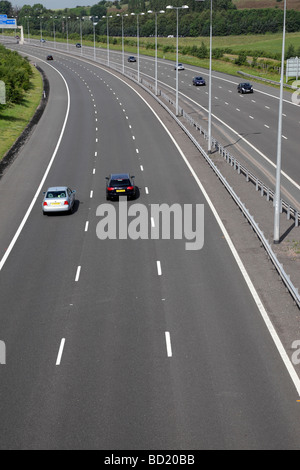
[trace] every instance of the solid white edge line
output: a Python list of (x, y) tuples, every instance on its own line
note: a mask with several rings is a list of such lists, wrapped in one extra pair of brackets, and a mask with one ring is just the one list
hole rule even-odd
[(64, 348), (65, 342), (65, 338), (62, 338), (60, 345), (60, 346), (57, 358), (56, 365), (57, 366), (59, 366), (61, 363), (62, 356)]
[[(6, 251), (0, 262), (0, 272), (5, 264), (25, 225), (37, 200), (40, 195), (43, 186), (51, 168), (55, 159), (63, 137), (68, 119), (70, 110), (70, 93), (69, 88), (65, 79), (61, 73), (56, 68), (49, 64), (47, 64), (55, 70), (62, 78), (65, 84), (67, 91), (68, 101), (67, 110), (61, 133), (54, 151), (47, 168), (40, 183), (32, 200), (28, 208), (22, 221), (17, 230)], [(30, 54), (27, 54), (33, 57), (42, 62), (46, 63), (46, 62)]]
[(166, 331), (165, 334), (166, 345), (167, 351), (167, 355), (168, 357), (172, 357), (172, 350), (171, 343), (170, 332)]

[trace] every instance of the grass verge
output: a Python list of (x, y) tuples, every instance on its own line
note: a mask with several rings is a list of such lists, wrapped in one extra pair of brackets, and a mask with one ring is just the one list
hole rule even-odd
[(1, 136), (0, 143), (0, 162), (2, 159), (22, 133), (34, 115), (36, 110), (40, 103), (42, 97), (43, 87), (43, 81), (41, 76), (37, 69), (32, 64), (33, 76), (31, 80), (31, 89), (25, 94), (21, 104), (16, 105), (12, 105), (0, 112), (0, 132)]

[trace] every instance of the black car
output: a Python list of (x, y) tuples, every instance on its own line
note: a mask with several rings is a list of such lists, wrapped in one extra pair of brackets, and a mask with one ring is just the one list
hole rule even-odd
[(47, 58), (47, 60), (53, 60), (53, 56), (52, 55), (48, 55)]
[(136, 58), (133, 56), (129, 56), (128, 58), (128, 62), (136, 62)]
[(240, 83), (237, 88), (238, 92), (243, 94), (246, 93), (253, 93), (253, 86), (249, 83)]
[(202, 77), (198, 76), (193, 78), (193, 85), (198, 86), (205, 86), (206, 84), (205, 80)]
[(126, 196), (131, 198), (135, 198), (136, 194), (136, 190), (134, 182), (134, 176), (131, 176), (127, 173), (120, 174), (110, 174), (110, 176), (106, 178), (107, 182), (106, 191), (106, 200), (112, 199), (116, 199), (120, 196)]
[(76, 46), (76, 48), (81, 48), (81, 44), (79, 43), (77, 43)]

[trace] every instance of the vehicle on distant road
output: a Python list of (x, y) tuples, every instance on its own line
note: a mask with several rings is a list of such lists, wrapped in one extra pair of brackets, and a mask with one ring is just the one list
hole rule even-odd
[(176, 64), (174, 68), (176, 71), (176, 68), (179, 70), (184, 70), (185, 69), (183, 64), (182, 63), (178, 63), (177, 68), (176, 66)]
[(129, 173), (120, 173), (116, 174), (114, 173), (107, 177), (106, 178), (107, 182), (106, 187), (106, 199), (109, 200), (116, 199), (120, 196), (126, 196), (130, 198), (135, 198), (136, 194), (136, 190), (134, 180), (135, 177), (130, 175)]
[(47, 58), (47, 60), (54, 60), (52, 55), (48, 55)]
[(55, 212), (65, 212), (72, 213), (74, 209), (75, 199), (75, 195), (76, 191), (71, 189), (66, 186), (58, 186), (56, 187), (50, 187), (47, 191), (43, 193), (44, 195), (42, 206), (43, 213), (44, 215)]
[(81, 44), (79, 43), (77, 43), (76, 46), (76, 48), (81, 48)]
[(133, 56), (129, 56), (128, 58), (128, 62), (136, 62), (136, 58)]
[(240, 83), (237, 88), (238, 92), (243, 94), (246, 93), (253, 93), (253, 86), (249, 83)]
[(46, 40), (42, 38), (43, 39), (40, 39), (41, 44), (42, 43), (45, 43), (46, 41)]
[(193, 85), (198, 86), (205, 86), (206, 84), (205, 79), (201, 78), (203, 77), (198, 76), (193, 78)]

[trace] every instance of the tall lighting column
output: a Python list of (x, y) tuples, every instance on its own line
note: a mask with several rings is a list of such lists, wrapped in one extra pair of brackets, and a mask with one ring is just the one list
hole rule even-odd
[(69, 39), (68, 35), (69, 37), (68, 30), (68, 19), (72, 18), (71, 17), (67, 17), (63, 16), (63, 19), (66, 19), (66, 26), (67, 42), (67, 51), (69, 51)]
[[(213, 0), (210, 0), (210, 45), (209, 66), (209, 100), (208, 121), (208, 152), (211, 153), (212, 142), (211, 129), (211, 121), (212, 93), (212, 19), (213, 3), (212, 5)], [(198, 2), (203, 2), (206, 0), (195, 0)]]
[(29, 18), (30, 20), (31, 16), (25, 16), (25, 17), (27, 20), (28, 37), (28, 43), (30, 43), (30, 33)]
[(189, 7), (188, 5), (184, 5), (180, 7), (175, 7), (171, 5), (169, 5), (165, 8), (168, 9), (175, 9), (176, 11), (177, 20), (176, 37), (176, 113), (177, 117), (179, 113), (178, 100), (178, 36), (179, 22), (178, 13), (180, 9), (188, 9)]
[(124, 54), (124, 22), (123, 20), (124, 16), (128, 17), (128, 14), (124, 14), (124, 15), (117, 14), (116, 16), (121, 17), (122, 25), (122, 68), (123, 74), (125, 73), (125, 69)]
[(162, 14), (166, 12), (163, 10), (158, 11), (160, 12), (155, 12), (151, 10), (149, 10), (148, 13), (150, 14), (154, 14), (155, 16), (155, 93), (156, 97), (158, 93), (157, 82), (157, 17), (158, 13)]
[(111, 16), (113, 15), (109, 15), (109, 16), (106, 17), (107, 16), (102, 16), (103, 20), (105, 18), (107, 19), (107, 63), (108, 67), (110, 66), (110, 62), (109, 47), (109, 23), (108, 19), (113, 17)]
[(140, 74), (139, 57), (139, 16), (142, 16), (146, 14), (143, 12), (139, 13), (131, 13), (132, 16), (136, 16), (137, 18), (137, 47), (138, 65), (138, 82), (140, 82)]
[(284, 0), (284, 8), (283, 31), (282, 49), (281, 68), (280, 93), (279, 108), (278, 124), (277, 147), (277, 155), (276, 178), (275, 203), (274, 216), (274, 243), (277, 244), (280, 242), (280, 203), (281, 171), (281, 155), (282, 133), (282, 114), (283, 92), (284, 68), (285, 44), (286, 20), (286, 0)]

